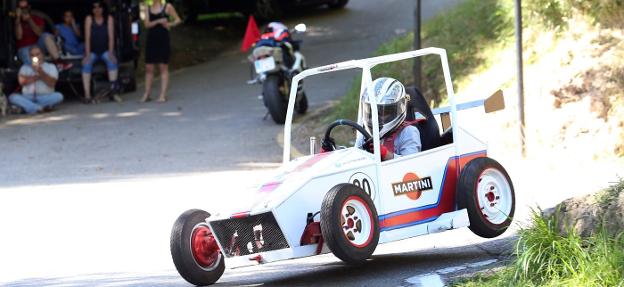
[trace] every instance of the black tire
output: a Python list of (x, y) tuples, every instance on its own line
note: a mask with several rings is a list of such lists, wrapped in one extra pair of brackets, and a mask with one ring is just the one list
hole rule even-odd
[(133, 92), (137, 90), (136, 73), (133, 65), (126, 65), (125, 67), (120, 69), (120, 73), (119, 77), (121, 89), (122, 94), (123, 93), (128, 93)]
[(278, 75), (268, 75), (263, 84), (263, 99), (265, 104), (268, 109), (271, 116), (274, 121), (279, 124), (284, 124), (286, 118), (287, 108), (287, 101), (285, 100), (285, 96), (281, 93), (280, 88), (283, 83), (281, 77)]
[[(325, 195), (320, 213), (320, 222), (322, 235), (325, 242), (334, 255), (343, 261), (349, 264), (360, 264), (365, 262), (372, 254), (376, 248), (379, 238), (379, 228), (377, 212), (371, 198), (362, 189), (350, 184), (340, 184), (333, 188)], [(354, 216), (355, 224), (351, 223), (342, 222), (343, 218), (342, 210), (344, 205), (350, 200), (354, 200), (363, 205), (370, 216), (370, 234), (366, 241), (356, 246), (354, 239), (348, 239), (342, 225), (349, 224), (348, 228), (352, 228), (357, 225), (358, 216)], [(359, 213), (348, 213), (344, 215), (358, 215)], [(365, 225), (361, 230), (367, 230)], [(360, 228), (364, 223), (360, 223)]]
[(189, 283), (199, 286), (204, 286), (214, 284), (223, 274), (225, 266), (223, 253), (219, 252), (219, 259), (212, 265), (206, 267), (202, 267), (195, 258), (191, 245), (191, 241), (195, 230), (205, 227), (205, 219), (211, 215), (205, 211), (196, 209), (185, 211), (175, 222), (171, 233), (170, 246), (172, 257), (176, 268), (181, 276)]
[(348, 4), (349, 0), (334, 0), (334, 1), (327, 4), (330, 9), (338, 9), (343, 8)]
[(197, 23), (199, 13), (202, 9), (201, 5), (199, 5), (200, 1), (188, 0), (179, 0), (174, 2), (174, 6), (180, 17), (186, 25), (187, 24), (191, 25)]
[(307, 112), (308, 108), (308, 102), (307, 97), (304, 91), (302, 91), (299, 97), (300, 97), (297, 101), (296, 105), (295, 106), (295, 111), (299, 114), (304, 114)]
[[(515, 195), (512, 182), (508, 174), (502, 166), (496, 161), (490, 158), (484, 157), (471, 160), (462, 170), (459, 179), (456, 192), (459, 209), (467, 208), (470, 224), (469, 228), (472, 232), (479, 236), (486, 238), (491, 238), (496, 237), (505, 232), (512, 222), (515, 210)], [(482, 200), (483, 204), (489, 205), (482, 208), (479, 202), (479, 197), (483, 197)], [(487, 193), (480, 195), (481, 190), (487, 190)], [(493, 210), (495, 216), (491, 215)]]
[(260, 22), (267, 22), (275, 20), (279, 20), (283, 18), (285, 13), (285, 8), (282, 2), (278, 0), (255, 0), (255, 10), (253, 14)]

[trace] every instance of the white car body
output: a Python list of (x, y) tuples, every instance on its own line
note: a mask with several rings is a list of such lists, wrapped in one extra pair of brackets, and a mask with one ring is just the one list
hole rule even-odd
[[(457, 107), (445, 49), (427, 48), (421, 50), (366, 59), (349, 61), (306, 70), (293, 78), (285, 127), (283, 165), (270, 180), (258, 187), (253, 196), (240, 199), (235, 210), (214, 214), (206, 219), (230, 267), (304, 257), (330, 252), (329, 248), (318, 243), (302, 244), (302, 237), (312, 213), (312, 221), (317, 222), (318, 216), (313, 215), (320, 211), (324, 196), (333, 187), (342, 183), (351, 183), (362, 187), (371, 197), (377, 210), (380, 231), (379, 244), (470, 225), (466, 209), (458, 210), (455, 198), (456, 184), (463, 166), (472, 159), (487, 156), (487, 145), (459, 126)], [(408, 59), (425, 55), (440, 55), (450, 106), (450, 118), (452, 122), (453, 143), (415, 154), (384, 162), (380, 161), (379, 136), (376, 106), (372, 105), (373, 124), (374, 154), (354, 147), (302, 157), (291, 160), (291, 127), (297, 87), (301, 80), (313, 75), (349, 69), (362, 69), (362, 91), (372, 83), (371, 68), (378, 64)]]

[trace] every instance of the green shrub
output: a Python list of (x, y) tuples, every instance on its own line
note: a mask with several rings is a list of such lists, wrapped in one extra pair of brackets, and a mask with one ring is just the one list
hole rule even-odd
[(533, 224), (530, 228), (519, 231), (520, 236), (516, 248), (517, 259), (514, 264), (514, 279), (518, 282), (531, 282), (538, 285), (541, 285), (550, 280), (571, 277), (583, 272), (588, 258), (588, 256), (583, 247), (583, 239), (575, 233), (571, 232), (565, 237), (558, 233), (557, 215), (549, 219), (544, 219), (539, 212), (533, 211)]
[(606, 208), (611, 203), (616, 201), (621, 193), (624, 192), (624, 179), (620, 179), (620, 180), (609, 187), (603, 190), (596, 195), (596, 201), (602, 208)]
[[(435, 17), (423, 25), (422, 35), (423, 39), (423, 47), (438, 47), (446, 49), (453, 79), (459, 81), (479, 69), (483, 69), (487, 62), (487, 53), (491, 47), (507, 40), (513, 35), (513, 7), (510, 0), (466, 0), (452, 9)], [(423, 65), (422, 90), (427, 100), (437, 105), (445, 100), (446, 91), (439, 57), (430, 56), (423, 58)], [(399, 79), (406, 85), (413, 85), (413, 61), (407, 61), (379, 65), (373, 69), (373, 79), (382, 76), (393, 77)], [(340, 102), (328, 118), (342, 118), (355, 119), (357, 115), (357, 104), (359, 100), (360, 80), (354, 82), (351, 89)], [(376, 50), (375, 55), (383, 55), (413, 50), (414, 33), (399, 37), (383, 45)]]
[[(532, 226), (520, 230), (515, 252), (515, 257), (510, 265), (490, 276), (481, 275), (454, 283), (455, 286), (581, 286), (615, 286), (624, 287), (624, 233), (612, 234), (603, 226), (597, 233), (587, 238), (581, 238), (571, 229), (565, 237), (558, 232), (558, 213), (546, 220), (538, 212), (533, 210), (532, 219)], [(612, 200), (624, 190), (624, 180), (620, 180), (601, 193), (604, 200)], [(599, 200), (597, 204), (605, 204)]]

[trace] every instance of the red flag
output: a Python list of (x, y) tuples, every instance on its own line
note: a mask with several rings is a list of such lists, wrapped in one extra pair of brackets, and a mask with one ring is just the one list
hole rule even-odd
[(253, 45), (256, 42), (260, 39), (260, 32), (258, 28), (255, 20), (253, 16), (250, 15), (246, 31), (241, 48), (241, 51), (245, 52), (249, 50)]

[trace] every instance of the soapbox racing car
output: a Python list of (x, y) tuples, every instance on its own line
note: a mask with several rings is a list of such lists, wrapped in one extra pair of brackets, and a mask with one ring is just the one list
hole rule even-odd
[[(331, 252), (347, 264), (361, 264), (370, 257), (378, 244), (467, 226), (477, 235), (488, 238), (496, 237), (507, 229), (514, 215), (515, 201), (514, 189), (508, 174), (500, 164), (487, 156), (487, 145), (460, 127), (458, 116), (459, 110), (481, 106), (488, 112), (498, 110), (504, 106), (500, 92), (485, 100), (456, 104), (445, 49), (427, 48), (414, 51), (334, 64), (306, 70), (294, 77), (289, 100), (284, 137), (283, 165), (270, 180), (257, 188), (246, 203), (241, 202), (232, 212), (213, 214), (195, 209), (183, 213), (174, 224), (171, 236), (171, 251), (174, 263), (181, 276), (190, 283), (197, 285), (209, 285), (215, 283), (224, 272), (225, 262), (237, 266), (304, 257)], [(332, 129), (340, 125), (348, 125), (359, 131), (367, 139), (372, 139), (375, 148), (373, 154), (356, 147), (338, 149), (328, 152), (312, 154), (291, 160), (291, 128), (298, 82), (309, 76), (350, 69), (362, 69), (362, 93), (367, 86), (372, 91), (371, 68), (379, 64), (409, 59), (427, 55), (438, 55), (441, 60), (450, 106), (431, 111), (421, 94), (415, 89), (406, 89), (411, 97), (408, 116), (425, 118), (417, 123), (423, 146), (423, 152), (382, 162), (380, 158), (379, 129), (377, 107), (372, 105), (373, 135), (367, 133), (362, 124), (340, 119), (328, 127), (325, 137), (329, 137)], [(440, 132), (436, 114), (440, 117), (443, 133)], [(362, 102), (358, 111), (362, 114)]]

